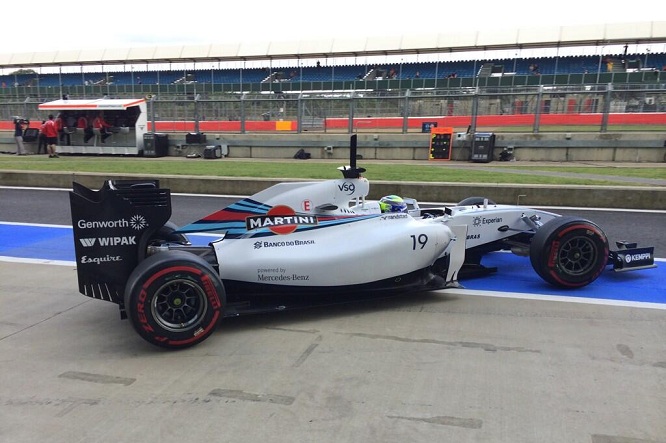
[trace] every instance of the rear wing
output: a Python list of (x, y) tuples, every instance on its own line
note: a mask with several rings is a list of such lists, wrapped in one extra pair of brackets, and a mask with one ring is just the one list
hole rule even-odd
[(79, 291), (86, 296), (122, 304), (125, 285), (129, 276), (137, 265), (145, 256), (147, 244), (152, 235), (166, 223), (171, 216), (170, 189), (160, 189), (158, 180), (107, 180), (99, 191), (92, 190), (76, 182), (70, 192), (70, 201), (79, 287)]

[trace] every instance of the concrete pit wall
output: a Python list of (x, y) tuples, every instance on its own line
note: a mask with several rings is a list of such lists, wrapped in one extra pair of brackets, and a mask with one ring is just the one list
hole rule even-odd
[[(499, 159), (499, 153), (505, 148), (513, 149), (515, 159), (522, 161), (543, 161), (564, 162), (569, 161), (646, 162), (657, 163), (666, 161), (666, 133), (631, 133), (613, 134), (585, 133), (563, 134), (517, 134), (497, 134), (493, 160)], [(349, 134), (247, 134), (227, 134), (208, 136), (208, 145), (225, 144), (229, 147), (229, 156), (236, 158), (292, 158), (296, 151), (303, 149), (316, 159), (336, 159), (343, 160), (349, 158)], [(398, 134), (380, 133), (376, 134), (357, 134), (358, 154), (365, 159), (382, 160), (428, 160), (430, 134)], [(469, 138), (462, 134), (454, 134), (452, 160), (465, 161), (470, 160), (471, 148)], [(183, 141), (172, 141), (173, 135), (170, 139), (171, 146), (170, 155), (183, 156), (193, 152), (201, 154), (205, 146), (185, 145)]]
[[(666, 161), (666, 134), (657, 132), (644, 133), (615, 133), (611, 134), (589, 133), (571, 133), (527, 134), (521, 133), (497, 134), (494, 160), (498, 159), (499, 153), (505, 148), (512, 148), (516, 159), (522, 161), (544, 161), (563, 162), (570, 161), (645, 162), (658, 163)], [(202, 155), (206, 146), (215, 145), (228, 145), (230, 157), (244, 158), (289, 159), (301, 148), (312, 155), (312, 159), (349, 159), (349, 134), (295, 134), (207, 134), (206, 145), (187, 145), (184, 133), (169, 134), (169, 156)], [(358, 154), (365, 159), (388, 160), (428, 160), (430, 135), (423, 133), (396, 134), (388, 133), (364, 133), (358, 134)], [(462, 134), (454, 134), (452, 160), (468, 161), (471, 153), (470, 141)], [(0, 152), (16, 152), (14, 139), (7, 135), (0, 138)], [(26, 143), (28, 152), (37, 153), (37, 143)]]

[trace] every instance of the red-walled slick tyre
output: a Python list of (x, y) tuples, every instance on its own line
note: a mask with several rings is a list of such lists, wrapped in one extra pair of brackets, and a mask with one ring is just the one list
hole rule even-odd
[(532, 266), (539, 276), (547, 282), (553, 285), (564, 288), (577, 288), (585, 286), (593, 282), (603, 271), (607, 264), (609, 251), (607, 236), (596, 224), (582, 218), (568, 217), (558, 217), (547, 222), (538, 229), (531, 242), (530, 249), (530, 258)]
[(124, 302), (128, 316), (133, 326), (142, 338), (155, 345), (172, 349), (186, 348), (201, 342), (213, 333), (222, 314), (225, 292), (222, 283), (212, 267), (201, 257), (185, 251), (170, 251), (159, 253), (149, 257), (138, 265), (129, 278), (125, 289)]

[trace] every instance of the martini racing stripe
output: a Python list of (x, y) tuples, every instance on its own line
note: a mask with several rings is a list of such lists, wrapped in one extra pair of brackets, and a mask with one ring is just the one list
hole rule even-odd
[[(262, 236), (281, 235), (264, 227), (248, 230), (247, 219), (264, 216), (270, 212), (274, 207), (246, 198), (190, 224), (180, 228), (175, 232), (182, 233), (221, 231), (227, 232), (225, 238), (239, 238), (249, 236)], [(379, 216), (379, 214), (361, 215), (326, 216), (294, 213), (294, 215), (315, 216), (319, 222), (315, 225), (296, 225), (296, 232), (308, 231), (314, 229), (318, 229), (370, 219)]]
[(264, 214), (270, 210), (272, 207), (255, 201), (251, 199), (244, 199), (228, 206), (199, 220), (182, 227), (176, 232), (181, 233), (185, 233), (211, 231), (226, 231), (228, 235), (242, 235), (245, 231), (245, 221), (247, 217), (255, 216)]

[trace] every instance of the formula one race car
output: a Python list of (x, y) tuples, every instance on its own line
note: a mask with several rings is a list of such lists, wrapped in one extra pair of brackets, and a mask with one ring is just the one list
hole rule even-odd
[[(158, 180), (107, 180), (98, 192), (75, 182), (70, 195), (79, 288), (83, 295), (118, 303), (122, 318), (129, 318), (136, 331), (149, 343), (168, 348), (184, 348), (198, 343), (209, 337), (222, 317), (365, 299), (370, 297), (459, 286), (458, 278), (492, 272), (481, 264), (482, 256), (492, 251), (507, 250), (530, 257), (534, 270), (547, 282), (564, 288), (578, 288), (593, 282), (610, 263), (615, 270), (640, 269), (654, 266), (653, 249), (624, 245), (622, 250), (610, 251), (604, 232), (591, 221), (518, 206), (497, 205), (485, 198), (469, 198), (452, 207), (420, 208), (417, 200), (406, 198), (396, 212), (383, 212), (384, 201), (368, 201), (369, 181), (361, 175), (365, 170), (356, 166), (356, 136), (351, 137), (350, 166), (340, 167), (343, 179), (321, 181), (281, 183), (246, 198), (180, 229), (169, 221), (171, 214), (170, 190), (160, 188)], [(220, 232), (220, 237), (206, 246), (193, 246), (186, 235), (193, 232)]]

